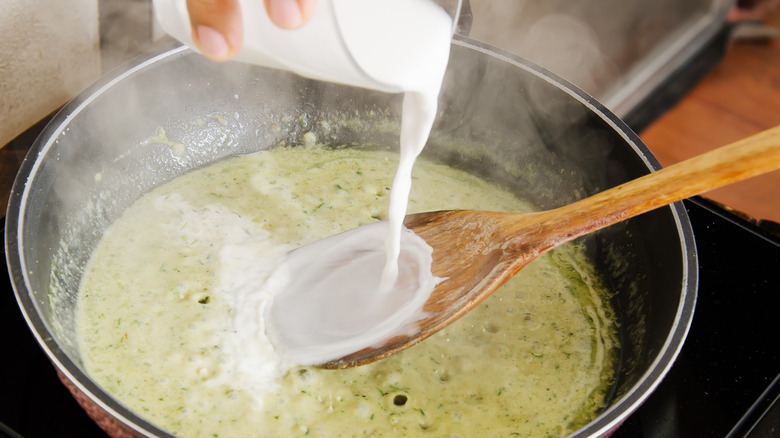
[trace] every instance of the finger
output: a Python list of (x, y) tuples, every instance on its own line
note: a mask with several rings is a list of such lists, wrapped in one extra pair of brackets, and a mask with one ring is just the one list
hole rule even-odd
[(285, 29), (293, 29), (301, 26), (306, 23), (314, 12), (316, 0), (265, 0), (266, 11), (273, 22), (278, 26)]
[(243, 45), (243, 30), (240, 5), (237, 0), (188, 0), (186, 1), (192, 27), (192, 33), (194, 42), (204, 55), (212, 60), (223, 61), (231, 58), (236, 55)]

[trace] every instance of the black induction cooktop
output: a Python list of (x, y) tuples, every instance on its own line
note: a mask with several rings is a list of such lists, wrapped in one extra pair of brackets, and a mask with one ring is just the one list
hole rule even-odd
[(659, 387), (637, 412), (629, 418), (613, 437), (780, 437), (780, 239), (749, 222), (728, 212), (700, 198), (684, 201), (693, 226), (699, 260), (700, 278), (698, 297), (691, 329), (678, 359)]
[[(755, 225), (701, 198), (684, 201), (693, 225), (699, 257), (700, 273), (699, 295), (692, 327), (679, 357), (668, 375), (654, 393), (623, 425), (612, 437), (780, 437), (780, 245), (780, 240)], [(0, 270), (0, 331), (3, 335), (3, 353), (0, 363), (0, 436), (35, 438), (40, 437), (105, 437), (103, 433), (84, 413), (59, 381), (54, 370), (30, 333), (17, 306), (5, 267)]]

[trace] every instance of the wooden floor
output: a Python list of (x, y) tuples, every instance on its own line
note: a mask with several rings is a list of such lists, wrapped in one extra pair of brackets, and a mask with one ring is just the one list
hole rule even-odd
[[(760, 42), (737, 41), (731, 44), (722, 63), (712, 71), (672, 109), (639, 134), (661, 163), (666, 166), (780, 124), (780, 38), (768, 41)], [(710, 192), (704, 196), (756, 218), (780, 222), (780, 170)], [(780, 29), (780, 10), (766, 18), (766, 24)]]

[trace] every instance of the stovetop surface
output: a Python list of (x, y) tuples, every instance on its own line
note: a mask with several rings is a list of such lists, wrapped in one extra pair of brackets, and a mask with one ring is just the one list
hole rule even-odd
[(671, 437), (780, 436), (780, 381), (780, 325), (778, 321), (780, 312), (780, 240), (763, 232), (745, 221), (700, 198), (685, 202), (693, 226), (699, 261), (699, 291), (692, 326), (680, 355), (669, 373), (653, 394), (613, 437)]
[[(618, 438), (639, 437), (709, 437), (742, 436), (759, 437), (780, 436), (780, 325), (778, 321), (780, 309), (780, 240), (765, 233), (751, 224), (700, 198), (685, 201), (693, 225), (699, 257), (700, 275), (699, 295), (692, 327), (678, 359), (665, 379), (653, 394), (624, 424), (613, 436)], [(4, 335), (5, 353), (0, 365), (0, 436), (35, 438), (40, 437), (105, 437), (103, 433), (78, 406), (58, 379), (54, 370), (30, 334), (17, 305), (4, 267), (0, 272), (0, 329)]]

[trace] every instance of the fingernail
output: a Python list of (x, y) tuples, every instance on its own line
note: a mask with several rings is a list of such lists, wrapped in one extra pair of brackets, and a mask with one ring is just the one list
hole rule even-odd
[(287, 29), (298, 28), (302, 23), (302, 19), (303, 19), (300, 7), (296, 0), (268, 0), (268, 14), (272, 21), (278, 26)]
[(204, 55), (212, 59), (219, 60), (227, 58), (229, 53), (230, 47), (225, 37), (220, 32), (210, 27), (200, 25), (196, 27), (197, 41), (198, 46)]

